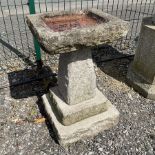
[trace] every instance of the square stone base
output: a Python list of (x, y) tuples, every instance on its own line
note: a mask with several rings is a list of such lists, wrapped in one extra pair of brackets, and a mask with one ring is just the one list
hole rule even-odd
[(94, 97), (90, 99), (77, 104), (72, 105), (68, 105), (63, 99), (58, 89), (58, 87), (54, 87), (50, 89), (49, 97), (51, 102), (50, 103), (58, 120), (64, 125), (70, 125), (75, 123), (84, 119), (95, 115), (105, 111), (107, 110), (107, 102), (109, 102), (107, 98), (96, 88)]
[(132, 64), (131, 64), (128, 71), (127, 78), (129, 85), (130, 85), (138, 92), (146, 98), (150, 99), (155, 100), (155, 85), (153, 84), (148, 83), (148, 82), (132, 69)]
[(100, 132), (104, 130), (106, 130), (112, 127), (118, 123), (119, 117), (119, 113), (117, 109), (109, 102), (106, 102), (107, 110), (104, 112), (94, 116), (90, 117), (78, 122), (71, 125), (67, 126), (62, 125), (57, 119), (54, 112), (53, 113), (53, 109), (50, 104), (50, 100), (49, 95), (46, 95), (42, 96), (44, 106), (46, 111), (53, 126), (53, 128), (57, 137), (58, 142), (63, 146), (66, 146), (81, 139), (82, 139), (96, 135)]

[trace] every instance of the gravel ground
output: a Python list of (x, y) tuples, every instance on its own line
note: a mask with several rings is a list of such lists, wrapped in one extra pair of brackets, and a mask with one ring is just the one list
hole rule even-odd
[(93, 138), (79, 141), (73, 144), (66, 149), (63, 148), (57, 144), (53, 131), (46, 117), (40, 98), (42, 94), (46, 93), (49, 82), (49, 79), (40, 80), (27, 84), (9, 88), (0, 89), (0, 154), (3, 155), (75, 155), (114, 155), (151, 155), (155, 154), (155, 102), (144, 98), (141, 96), (126, 84), (126, 75), (128, 66), (132, 59), (123, 58), (125, 59), (118, 59), (97, 64), (95, 68), (97, 76), (97, 83), (98, 87), (117, 108), (120, 112), (120, 120), (117, 126), (107, 131), (102, 132)]

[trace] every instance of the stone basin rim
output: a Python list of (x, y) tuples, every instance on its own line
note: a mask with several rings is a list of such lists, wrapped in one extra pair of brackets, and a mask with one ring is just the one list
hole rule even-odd
[(48, 27), (45, 23), (42, 18), (46, 16), (65, 15), (63, 14), (71, 13), (75, 13), (80, 12), (81, 10), (77, 10), (67, 11), (55, 11), (53, 12), (30, 15), (26, 17), (28, 25), (30, 29), (33, 34), (38, 40), (42, 48), (48, 53), (53, 55), (54, 54), (66, 53), (76, 51), (81, 49), (82, 48), (86, 48), (90, 47), (91, 48), (99, 45), (113, 42), (115, 40), (119, 39), (127, 34), (129, 27), (129, 26), (128, 22), (122, 20), (109, 14), (103, 12), (102, 10), (92, 8), (94, 9), (83, 10), (82, 11), (85, 11), (89, 12), (100, 18), (105, 19), (103, 20), (108, 19), (108, 22), (102, 22), (96, 25), (88, 27), (80, 28), (74, 28), (68, 31), (69, 30), (58, 32), (52, 31), (52, 29)]
[[(66, 11), (56, 11), (52, 12), (42, 13), (31, 15), (27, 15), (27, 21), (29, 17), (30, 19), (30, 16), (33, 16), (37, 18), (39, 24), (39, 22), (43, 22), (42, 23), (40, 26), (40, 27), (45, 28), (50, 31), (54, 33), (56, 33), (56, 32), (49, 28), (46, 23), (45, 24), (44, 18), (50, 18), (58, 16), (69, 15), (77, 15), (75, 14), (80, 15), (84, 14), (87, 15), (91, 14), (93, 15), (89, 15), (93, 17), (94, 15), (95, 17), (100, 19), (100, 23), (95, 24), (97, 25), (92, 26), (83, 27), (80, 29), (84, 29), (92, 27), (96, 27), (98, 25), (101, 25), (106, 23), (110, 21), (109, 20), (105, 15), (104, 17), (99, 15), (100, 14), (95, 14), (95, 12), (91, 10), (95, 10), (93, 9), (86, 9), (80, 10), (82, 9), (76, 9), (78, 10)], [(57, 32), (60, 33), (65, 33), (65, 31), (61, 32)], [(73, 31), (71, 30), (65, 30), (68, 31)]]

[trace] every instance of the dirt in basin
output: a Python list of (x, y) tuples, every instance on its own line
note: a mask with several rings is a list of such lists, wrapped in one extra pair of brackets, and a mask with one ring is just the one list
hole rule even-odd
[(101, 22), (101, 21), (94, 17), (86, 15), (87, 14), (74, 14), (70, 15), (67, 15), (51, 17), (46, 17), (44, 20), (48, 27), (50, 27), (53, 31), (58, 32), (64, 31), (67, 30), (71, 30), (73, 28), (78, 28), (93, 26)]

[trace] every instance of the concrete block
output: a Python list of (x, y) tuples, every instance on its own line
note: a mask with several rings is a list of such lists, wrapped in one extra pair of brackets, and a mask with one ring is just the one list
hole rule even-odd
[(133, 87), (136, 90), (140, 93), (145, 97), (152, 99), (155, 99), (155, 25), (153, 25), (152, 21), (152, 17), (147, 17), (143, 19), (141, 31), (138, 45), (133, 63), (130, 66), (128, 73), (127, 78), (129, 82)]

